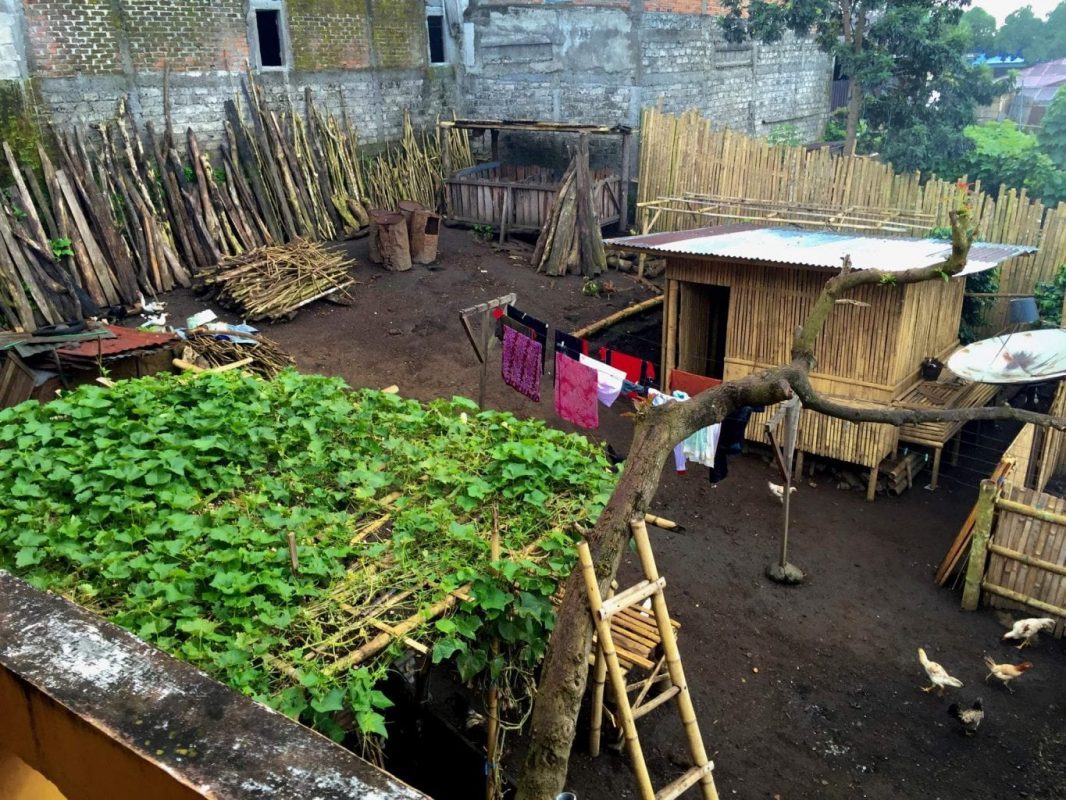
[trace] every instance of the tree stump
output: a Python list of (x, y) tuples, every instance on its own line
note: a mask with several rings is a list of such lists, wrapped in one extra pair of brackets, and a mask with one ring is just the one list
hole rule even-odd
[(441, 218), (439, 214), (427, 209), (421, 209), (414, 212), (409, 224), (411, 258), (414, 262), (423, 265), (432, 264), (437, 258), (438, 252), (439, 230)]
[(412, 266), (408, 230), (403, 215), (397, 212), (380, 216), (377, 220), (377, 248), (385, 268), (391, 271), (403, 271), (410, 270)]

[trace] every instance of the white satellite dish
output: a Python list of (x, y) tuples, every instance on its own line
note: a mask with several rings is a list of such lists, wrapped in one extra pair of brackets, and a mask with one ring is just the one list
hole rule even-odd
[(955, 352), (948, 360), (947, 366), (956, 375), (970, 381), (994, 384), (1018, 384), (1033, 383), (1066, 376), (1066, 329), (1044, 329), (1003, 335), (975, 342)]

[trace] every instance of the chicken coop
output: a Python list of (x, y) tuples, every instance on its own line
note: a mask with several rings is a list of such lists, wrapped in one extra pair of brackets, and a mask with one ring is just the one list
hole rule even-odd
[(628, 222), (628, 179), (630, 164), (631, 134), (629, 128), (528, 121), (450, 120), (439, 123), (442, 130), (463, 130), (490, 137), (490, 161), (453, 172), (445, 160), (445, 214), (450, 221), (471, 225), (486, 225), (504, 233), (511, 232), (538, 233), (547, 221), (563, 176), (563, 171), (540, 165), (522, 165), (506, 163), (500, 159), (500, 134), (509, 132), (548, 134), (555, 136), (580, 134), (620, 138), (620, 162), (617, 169), (592, 169), (590, 173), (593, 208), (598, 215), (601, 226), (615, 225), (623, 233)]
[[(607, 240), (608, 247), (666, 259), (666, 294), (663, 330), (663, 386), (692, 385), (695, 376), (710, 383), (740, 378), (789, 361), (794, 330), (805, 321), (826, 280), (839, 273), (844, 255), (850, 255), (853, 268), (898, 271), (937, 264), (951, 251), (949, 241), (889, 238), (732, 223), (716, 227)], [(945, 370), (934, 380), (923, 380), (919, 366), (929, 356), (944, 361), (959, 345), (958, 334), (967, 274), (991, 269), (1009, 258), (1036, 251), (1028, 246), (974, 244), (965, 270), (953, 280), (859, 287), (848, 296), (855, 302), (836, 306), (816, 344), (817, 366), (810, 376), (813, 387), (824, 395), (857, 406), (904, 406), (926, 408), (978, 407), (987, 404), (998, 391), (994, 385), (963, 382)], [(869, 468), (867, 496), (873, 500), (880, 463), (896, 451), (901, 441), (931, 449), (934, 460), (934, 488), (943, 448), (960, 432), (962, 422), (902, 426), (847, 422), (804, 409), (796, 450)], [(748, 438), (764, 442), (767, 412), (753, 417)]]

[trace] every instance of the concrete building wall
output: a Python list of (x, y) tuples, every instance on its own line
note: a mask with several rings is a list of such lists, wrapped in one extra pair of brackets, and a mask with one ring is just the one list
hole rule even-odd
[(704, 0), (597, 0), (593, 2), (541, 2), (475, 3), (466, 12), (475, 41), (464, 63), (464, 88), (469, 114), (478, 117), (535, 117), (594, 123), (637, 125), (641, 107), (659, 104), (667, 111), (678, 112), (694, 108), (721, 124), (761, 136), (780, 124), (795, 125), (803, 137), (813, 139), (822, 133), (827, 112), (831, 61), (810, 42), (790, 37), (778, 45), (731, 45), (724, 40), (717, 21), (721, 8)]
[[(520, 0), (502, 3), (479, 0), (0, 0), (0, 80), (31, 77), (38, 113), (60, 124), (111, 118), (119, 98), (127, 94), (136, 119), (162, 125), (164, 70), (169, 69), (173, 120), (178, 130), (190, 125), (207, 141), (221, 134), (221, 101), (238, 93), (247, 62), (258, 63), (253, 15), (258, 7), (281, 10), (285, 67), (261, 71), (268, 93), (301, 106), (304, 86), (310, 86), (322, 102), (344, 106), (366, 142), (386, 141), (399, 135), (403, 109), (410, 109), (416, 124), (429, 124), (442, 112), (475, 117), (526, 118), (637, 125), (641, 107), (658, 104), (670, 112), (695, 108), (725, 126), (763, 135), (779, 124), (794, 124), (803, 136), (814, 139), (822, 130), (828, 106), (829, 60), (808, 41), (789, 39), (776, 46), (727, 44), (719, 31), (716, 0)], [(449, 64), (430, 65), (425, 9), (444, 14)]]
[[(401, 131), (403, 109), (409, 109), (416, 124), (431, 124), (439, 114), (458, 107), (454, 66), (429, 64), (424, 0), (132, 0), (0, 0), (18, 9), (29, 46), (22, 63), (23, 75), (31, 76), (41, 112), (59, 124), (112, 118), (119, 98), (128, 94), (135, 118), (162, 126), (164, 72), (169, 68), (172, 117), (176, 130), (192, 126), (204, 140), (215, 140), (222, 131), (222, 102), (239, 92), (247, 62), (255, 64), (254, 9), (279, 9), (282, 13), (284, 68), (264, 69), (260, 74), (267, 93), (278, 99), (288, 97), (301, 110), (304, 86), (311, 86), (320, 102), (344, 106), (366, 142), (381, 142), (396, 138)], [(0, 14), (0, 72), (4, 69), (4, 16)]]

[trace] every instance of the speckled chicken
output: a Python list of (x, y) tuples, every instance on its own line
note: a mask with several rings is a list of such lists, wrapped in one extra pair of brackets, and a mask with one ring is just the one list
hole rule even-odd
[(957, 704), (950, 705), (948, 709), (948, 714), (959, 721), (966, 736), (973, 735), (983, 720), (985, 715), (982, 698), (977, 698), (970, 708), (963, 709)]

